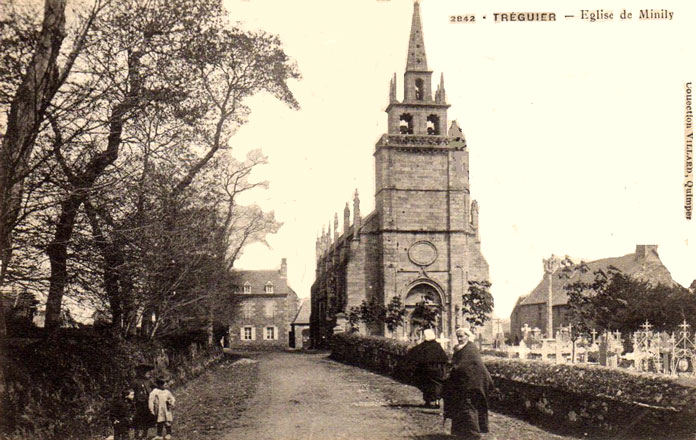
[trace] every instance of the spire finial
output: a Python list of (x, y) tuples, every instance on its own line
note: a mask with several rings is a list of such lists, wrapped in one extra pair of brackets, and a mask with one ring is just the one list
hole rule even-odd
[(390, 81), (390, 85), (389, 102), (391, 103), (396, 102), (396, 73), (394, 73), (393, 77)]
[(420, 9), (418, 1), (414, 2), (414, 7), (407, 59), (407, 71), (427, 71), (427, 63), (423, 35), (420, 13)]
[(445, 103), (446, 101), (446, 96), (444, 82), (444, 73), (442, 72), (441, 71), (441, 75), (439, 87), (439, 96), (441, 103)]

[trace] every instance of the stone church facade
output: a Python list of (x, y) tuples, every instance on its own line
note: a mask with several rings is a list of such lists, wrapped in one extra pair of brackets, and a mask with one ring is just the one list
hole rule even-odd
[[(406, 68), (403, 79), (403, 100), (397, 100), (397, 74), (391, 79), (388, 108), (388, 130), (375, 145), (375, 210), (363, 217), (360, 212), (360, 200), (356, 190), (352, 214), (347, 203), (344, 210), (342, 230), (340, 234), (338, 215), (334, 217), (333, 230), (324, 231), (316, 243), (316, 278), (311, 291), (311, 335), (314, 346), (326, 346), (335, 326), (342, 323), (341, 317), (365, 300), (375, 299), (386, 306), (395, 295), (400, 298), (410, 313), (416, 304), (424, 300), (441, 311), (437, 331), (449, 339), (461, 321), (461, 301), (470, 281), (489, 280), (488, 265), (481, 253), (478, 220), (479, 209), (476, 201), (471, 201), (469, 179), (469, 154), (463, 133), (454, 120), (448, 130), (447, 111), (451, 105), (447, 103), (443, 75), (432, 94), (433, 74), (427, 64), (419, 7), (415, 2), (412, 20)], [(386, 328), (362, 328), (369, 333), (406, 339), (412, 336), (413, 327), (408, 319), (406, 325), (390, 335)]]

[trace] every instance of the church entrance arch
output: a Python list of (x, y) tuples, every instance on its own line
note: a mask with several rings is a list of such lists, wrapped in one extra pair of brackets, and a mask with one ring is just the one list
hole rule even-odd
[[(414, 341), (420, 340), (422, 334), (422, 330), (428, 326), (434, 328), (436, 334), (439, 335), (443, 328), (442, 323), (443, 307), (441, 289), (436, 284), (429, 281), (420, 281), (413, 284), (407, 294), (404, 303), (406, 309), (408, 313), (408, 317), (405, 330), (409, 340)], [(428, 319), (433, 319), (429, 326)]]

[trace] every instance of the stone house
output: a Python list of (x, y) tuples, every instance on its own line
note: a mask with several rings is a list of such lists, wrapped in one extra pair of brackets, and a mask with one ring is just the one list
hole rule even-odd
[(228, 337), (225, 345), (231, 347), (288, 347), (290, 343), (290, 325), (297, 313), (299, 305), (299, 300), (297, 295), (287, 282), (287, 260), (283, 258), (279, 270), (235, 270), (235, 285), (232, 290), (233, 299), (236, 303), (233, 314), (229, 317), (228, 326)]
[[(594, 279), (594, 271), (598, 269), (606, 269), (613, 265), (622, 272), (642, 280), (671, 285), (677, 284), (672, 278), (669, 271), (660, 260), (657, 250), (657, 245), (637, 245), (635, 252), (621, 257), (606, 258), (594, 261), (586, 262), (589, 270), (586, 274), (576, 273), (569, 277), (563, 276), (560, 267), (551, 274), (552, 286), (552, 314), (554, 331), (561, 326), (567, 326), (569, 322), (566, 316), (568, 309), (568, 297), (564, 286), (582, 279), (589, 281)], [(526, 325), (530, 328), (539, 328), (542, 334), (546, 334), (549, 276), (543, 276), (541, 282), (528, 294), (519, 297), (510, 316), (510, 337), (513, 343), (522, 339), (522, 328)]]
[[(335, 327), (345, 326), (344, 315), (363, 301), (374, 299), (385, 305), (398, 296), (411, 312), (417, 303), (424, 301), (440, 312), (436, 330), (449, 339), (460, 320), (462, 296), (468, 289), (468, 282), (488, 280), (488, 265), (481, 253), (478, 223), (479, 207), (470, 197), (469, 172), (469, 153), (464, 135), (455, 121), (447, 129), (447, 104), (443, 74), (433, 96), (432, 89), (432, 71), (428, 68), (418, 2), (414, 6), (409, 40), (402, 101), (398, 99), (396, 73), (391, 81), (387, 108), (388, 132), (379, 139), (375, 147), (375, 210), (362, 217), (357, 190), (353, 200), (352, 225), (350, 208), (346, 203), (341, 234), (337, 213), (334, 218), (333, 231), (325, 230), (316, 242), (316, 276), (311, 291), (311, 336), (314, 347), (326, 346)], [(367, 333), (407, 339), (413, 336), (415, 326), (409, 321), (393, 335), (379, 326), (361, 329)]]

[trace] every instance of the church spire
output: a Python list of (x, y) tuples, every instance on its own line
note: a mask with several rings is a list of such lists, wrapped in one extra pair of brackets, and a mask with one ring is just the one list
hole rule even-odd
[(419, 3), (414, 1), (414, 8), (410, 36), (406, 71), (427, 71), (427, 63), (422, 28)]

